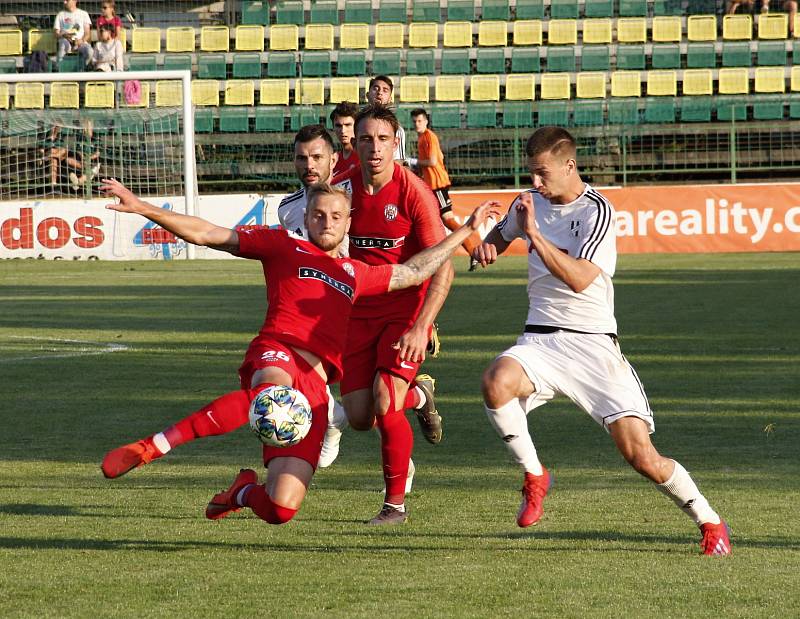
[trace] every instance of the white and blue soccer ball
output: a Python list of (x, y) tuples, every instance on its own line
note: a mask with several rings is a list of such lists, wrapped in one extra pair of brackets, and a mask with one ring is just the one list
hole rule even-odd
[(251, 428), (265, 445), (276, 447), (287, 447), (298, 444), (308, 433), (312, 424), (312, 413), (310, 405), (306, 397), (298, 390), (285, 386), (273, 385), (260, 391), (252, 401), (249, 410), (249, 423)]

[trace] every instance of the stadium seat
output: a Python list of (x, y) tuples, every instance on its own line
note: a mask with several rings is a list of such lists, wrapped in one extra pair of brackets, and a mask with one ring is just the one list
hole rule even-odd
[(645, 100), (644, 117), (644, 121), (648, 123), (674, 123), (676, 118), (675, 98), (669, 97), (659, 97), (655, 98), (649, 98)]
[(170, 27), (166, 29), (166, 51), (169, 53), (177, 53), (186, 52), (193, 53), (195, 50), (195, 30), (191, 27)]
[(467, 128), (495, 128), (497, 125), (497, 107), (495, 103), (491, 102), (469, 102), (467, 105)]
[(403, 24), (407, 23), (407, 11), (406, 0), (382, 0), (379, 3), (379, 9), (378, 22), (399, 23)]
[(44, 109), (44, 84), (37, 82), (20, 82), (15, 85), (14, 107), (17, 109)]
[(302, 53), (301, 69), (303, 75), (313, 77), (330, 77), (332, 74), (332, 66), (330, 53), (326, 51), (307, 51)]
[(246, 53), (244, 54), (234, 54), (232, 65), (232, 77), (237, 79), (258, 78), (262, 76), (261, 58), (260, 54)]
[(608, 120), (609, 124), (614, 125), (620, 124), (627, 125), (634, 125), (639, 123), (639, 98), (621, 98), (619, 99), (612, 99), (608, 101)]
[(542, 20), (518, 20), (513, 23), (513, 29), (512, 42), (514, 46), (527, 46), (534, 45), (538, 46), (542, 45), (543, 39)]
[(511, 53), (511, 71), (514, 73), (538, 73), (540, 70), (540, 54), (538, 46), (533, 48), (512, 48)]
[(645, 67), (645, 48), (641, 45), (621, 45), (617, 46), (616, 67), (619, 70), (643, 70)]
[(50, 87), (49, 108), (63, 108), (78, 109), (80, 106), (80, 85), (76, 82), (53, 82)]
[(305, 24), (303, 2), (300, 0), (278, 0), (276, 3), (275, 23), (279, 25), (290, 25), (301, 26)]
[(604, 100), (583, 100), (579, 101), (575, 101), (573, 109), (573, 122), (575, 126), (598, 126), (604, 124)]
[(695, 69), (693, 70), (685, 70), (683, 73), (682, 85), (683, 95), (692, 96), (713, 95), (713, 86), (712, 71), (709, 69)]
[(550, 5), (550, 19), (578, 19), (579, 15), (577, 0), (551, 0)]
[(122, 97), (121, 103), (124, 107), (135, 108), (148, 108), (150, 103), (151, 84), (148, 82), (141, 82), (140, 86), (141, 88), (139, 102), (137, 103), (129, 103)]
[(620, 17), (647, 17), (647, 0), (619, 0), (619, 13)]
[(408, 36), (408, 46), (411, 48), (434, 48), (438, 47), (438, 24), (429, 22), (413, 22), (409, 25)]
[(247, 109), (225, 108), (219, 109), (219, 130), (222, 132), (249, 132), (249, 113)]
[(242, 0), (241, 18), (240, 23), (244, 25), (260, 25), (264, 26), (269, 25), (269, 0)]
[(345, 9), (344, 18), (344, 24), (365, 24), (369, 25), (373, 23), (372, 10), (372, 5), (371, 0), (347, 0), (344, 4)]
[(325, 84), (323, 79), (311, 78), (302, 78), (295, 83), (295, 103), (305, 105), (321, 105), (325, 103), (324, 98)]
[(0, 56), (19, 56), (23, 54), (22, 31), (17, 29), (13, 29), (9, 30), (0, 30)]
[(265, 35), (264, 27), (259, 25), (238, 25), (235, 30), (235, 47), (236, 51), (263, 51), (265, 46), (264, 34)]
[(439, 0), (414, 0), (413, 4), (412, 19), (413, 22), (432, 22), (438, 24), (441, 20), (441, 9), (439, 4)]
[(581, 71), (610, 71), (610, 60), (609, 47), (605, 45), (599, 45), (597, 46), (583, 46), (581, 58)]
[(749, 94), (749, 70), (746, 68), (721, 68), (718, 74), (718, 93), (724, 95), (745, 94)]
[(269, 35), (269, 49), (272, 51), (293, 51), (299, 49), (299, 29), (297, 25), (291, 24), (285, 24), (283, 25), (274, 25), (270, 26)]
[(752, 17), (748, 14), (733, 15), (725, 15), (723, 18), (723, 40), (752, 40)]
[(775, 39), (786, 39), (788, 30), (788, 15), (781, 13), (769, 13), (760, 15), (758, 21), (758, 38), (770, 40)]
[(143, 54), (141, 55), (129, 55), (128, 60), (128, 71), (155, 71), (157, 67), (157, 57), (154, 55)]
[(617, 41), (624, 44), (639, 43), (645, 43), (647, 40), (647, 22), (645, 18), (631, 17), (627, 18), (621, 18), (617, 20)]
[(408, 50), (406, 60), (406, 73), (410, 75), (433, 75), (435, 68), (435, 59), (434, 50), (428, 49)]
[(192, 103), (196, 106), (213, 106), (218, 107), (220, 102), (219, 91), (219, 81), (215, 80), (198, 80), (192, 80), (191, 86), (192, 96)]
[(781, 93), (785, 92), (785, 80), (783, 67), (759, 67), (755, 69), (754, 92), (759, 93)]
[(618, 70), (611, 73), (611, 93), (612, 97), (641, 97), (641, 74), (637, 71), (620, 71)]
[(585, 0), (584, 5), (584, 18), (609, 18), (613, 17), (613, 4), (612, 0)]
[(570, 46), (568, 47), (547, 47), (546, 70), (549, 72), (576, 72), (576, 55), (574, 47)]
[(557, 45), (577, 45), (577, 20), (550, 20), (548, 26), (548, 44)]
[(748, 67), (752, 66), (752, 56), (750, 42), (724, 42), (722, 48), (722, 67)]
[(647, 72), (647, 96), (677, 96), (677, 73), (673, 70), (652, 70)]
[(194, 127), (195, 133), (213, 133), (214, 129), (214, 109), (196, 109), (194, 113)]
[(517, 0), (516, 5), (516, 20), (544, 20), (544, 4), (543, 0)]
[(400, 74), (401, 54), (400, 50), (386, 50), (384, 51), (377, 51), (373, 52), (372, 69), (372, 75), (396, 75)]
[(500, 74), (505, 73), (505, 51), (501, 48), (480, 48), (477, 50), (476, 63), (476, 68), (478, 73), (487, 74)]
[(292, 106), (290, 109), (290, 131), (297, 131), (302, 127), (311, 124), (319, 124), (320, 120), (320, 114), (314, 107), (302, 106)]
[(336, 0), (318, 0), (311, 3), (310, 12), (310, 24), (328, 24), (335, 26), (339, 24), (338, 8), (338, 4)]
[(445, 3), (446, 7), (446, 21), (463, 22), (472, 22), (476, 21), (476, 13), (474, 0), (449, 0)]
[(340, 26), (340, 38), (339, 45), (340, 49), (369, 49), (369, 26), (366, 24), (345, 23)]
[(784, 41), (759, 41), (757, 49), (757, 65), (762, 66), (787, 66), (787, 53)]
[(594, 98), (606, 98), (606, 73), (601, 71), (592, 71), (590, 72), (581, 72), (576, 75), (576, 96), (581, 99)]
[(500, 99), (500, 79), (498, 75), (473, 75), (470, 81), (470, 101), (491, 101), (498, 102)]
[(330, 79), (329, 103), (337, 103), (347, 101), (358, 104), (361, 100), (360, 89), (360, 81), (358, 77), (339, 77)]
[(716, 51), (714, 43), (690, 43), (687, 47), (686, 66), (691, 69), (698, 68), (714, 68), (716, 65)]
[(790, 88), (791, 92), (800, 92), (800, 66), (794, 66), (791, 68), (790, 79)]
[(57, 71), (61, 73), (77, 72), (81, 72), (85, 70), (81, 57), (76, 54), (64, 56), (57, 66)]
[(197, 76), (200, 79), (216, 79), (223, 80), (227, 78), (227, 71), (226, 58), (224, 54), (199, 54), (197, 58), (198, 67)]
[(444, 23), (443, 36), (443, 47), (472, 47), (472, 23), (464, 21), (449, 21)]
[(482, 0), (482, 11), (481, 20), (506, 21), (510, 20), (511, 14), (508, 0)]
[(297, 74), (297, 65), (294, 52), (272, 52), (268, 54), (267, 63), (267, 77), (274, 78), (294, 78)]
[(404, 48), (404, 25), (401, 23), (378, 23), (375, 27), (375, 48)]
[(13, 74), (17, 73), (17, 58), (0, 58), (0, 74)]
[(534, 100), (535, 94), (535, 79), (533, 75), (512, 75), (506, 76), (505, 91), (505, 101), (530, 101)]
[(544, 100), (563, 99), (571, 99), (571, 82), (569, 73), (545, 73), (541, 75), (540, 88), (540, 98)]
[(457, 103), (434, 103), (431, 107), (431, 124), (438, 129), (451, 128), (461, 128), (461, 106)]
[(285, 111), (284, 107), (270, 106), (264, 107), (256, 107), (254, 113), (255, 119), (255, 123), (254, 127), (256, 132), (283, 132), (285, 121)]
[(710, 122), (711, 116), (713, 97), (683, 97), (680, 102), (680, 120), (683, 122)]
[[(789, 118), (793, 120), (800, 119), (800, 97), (792, 96), (789, 100)], [(0, 106), (2, 103), (0, 99)]]
[[(200, 39), (200, 50), (206, 52), (225, 52), (229, 51), (230, 34), (228, 26), (205, 26), (201, 28)], [(247, 26), (247, 28), (259, 28), (256, 26)]]
[(611, 19), (605, 18), (584, 19), (583, 26), (583, 44), (610, 44), (612, 41), (612, 23)]
[(682, 0), (654, 0), (653, 7), (653, 12), (654, 16), (681, 16), (683, 13)]
[(28, 41), (29, 53), (36, 51), (42, 51), (50, 55), (55, 55), (57, 52), (57, 42), (53, 29), (30, 29), (28, 32)]
[(690, 42), (711, 41), (715, 41), (717, 37), (717, 24), (715, 15), (691, 15), (687, 17), (687, 38)]
[(465, 99), (465, 80), (464, 76), (437, 76), (435, 79), (435, 85), (434, 89), (436, 101), (456, 101), (463, 102)]
[(653, 69), (677, 69), (681, 67), (680, 46), (676, 44), (661, 44), (652, 46), (651, 62)]
[(753, 120), (784, 120), (785, 108), (783, 97), (769, 96), (764, 97), (756, 97), (752, 100)]
[(156, 82), (155, 97), (155, 103), (156, 107), (178, 107), (182, 105), (182, 82), (179, 80), (160, 80)]
[(506, 100), (503, 106), (503, 115), (502, 122), (504, 128), (524, 128), (533, 126), (533, 106), (532, 101), (510, 101)]
[(259, 103), (262, 105), (289, 105), (290, 101), (290, 82), (286, 79), (266, 79), (260, 81), (259, 90)]
[(430, 86), (428, 77), (424, 76), (403, 76), (400, 80), (400, 101), (405, 102), (420, 103), (429, 101), (429, 90)]
[(539, 126), (547, 125), (552, 126), (560, 126), (565, 127), (569, 125), (569, 109), (567, 101), (542, 101), (536, 108)]
[(187, 54), (176, 54), (174, 55), (164, 55), (163, 70), (192, 70), (192, 56)]
[(131, 43), (131, 51), (135, 53), (160, 53), (161, 49), (161, 32), (159, 28), (150, 28), (138, 27), (133, 29)]
[(330, 24), (308, 24), (305, 29), (305, 40), (304, 49), (311, 50), (334, 50), (334, 26)]
[(478, 46), (507, 46), (507, 22), (503, 21), (480, 21), (478, 31)]
[(682, 21), (681, 17), (675, 16), (658, 16), (653, 18), (652, 25), (652, 41), (656, 43), (667, 42), (680, 42), (682, 38)]
[(366, 75), (367, 71), (366, 64), (366, 52), (359, 50), (351, 50), (353, 51), (339, 50), (337, 58), (337, 76), (361, 76)]

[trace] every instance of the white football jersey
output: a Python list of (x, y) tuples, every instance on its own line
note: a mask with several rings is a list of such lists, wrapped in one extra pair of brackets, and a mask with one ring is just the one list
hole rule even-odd
[[(304, 187), (282, 199), (278, 207), (278, 216), (281, 227), (290, 232), (304, 239), (308, 240), (308, 235), (304, 220), (307, 204), (307, 197), (305, 188)], [(339, 247), (339, 254), (344, 257), (348, 256), (349, 246), (349, 239), (347, 235)], [(348, 180), (343, 183), (337, 183), (336, 186), (343, 187), (348, 193), (352, 193)]]
[[(586, 183), (583, 193), (573, 202), (563, 205), (555, 205), (534, 190), (529, 190), (534, 203), (536, 221), (541, 234), (556, 247), (573, 258), (585, 258), (600, 268), (600, 273), (586, 289), (579, 293), (573, 292), (563, 281), (552, 275), (528, 240), (529, 254), (528, 262), (529, 274), (529, 311), (526, 324), (558, 327), (590, 333), (617, 333), (617, 326), (614, 311), (614, 294), (612, 280), (615, 271), (616, 255), (615, 211), (609, 201)], [(511, 241), (517, 238), (526, 238), (516, 215), (517, 198), (497, 228), (504, 240)]]

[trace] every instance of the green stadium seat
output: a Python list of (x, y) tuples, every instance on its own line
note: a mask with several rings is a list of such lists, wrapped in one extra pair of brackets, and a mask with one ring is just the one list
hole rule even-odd
[(219, 130), (222, 132), (249, 132), (249, 113), (247, 108), (235, 108), (231, 107), (227, 108), (223, 107), (219, 109)]
[(677, 44), (657, 44), (652, 46), (651, 63), (653, 69), (681, 69), (681, 63), (680, 46)]
[(284, 132), (284, 127), (285, 110), (283, 107), (271, 106), (255, 107), (255, 130), (258, 132)]
[(794, 95), (789, 100), (789, 118), (795, 120), (800, 118), (800, 97)]
[(61, 61), (56, 65), (59, 72), (63, 73), (72, 72), (81, 72), (85, 70), (79, 54), (71, 54), (63, 57)]
[(441, 22), (441, 9), (439, 4), (439, 0), (415, 0), (413, 4), (412, 20), (416, 22), (433, 22), (437, 23)]
[(2, 58), (0, 61), (0, 74), (13, 74), (17, 72), (16, 62), (16, 58)]
[(223, 80), (227, 78), (226, 56), (223, 54), (198, 54), (198, 68), (197, 75), (199, 79), (219, 79)]
[(196, 109), (194, 114), (195, 128), (195, 133), (213, 133), (214, 127), (214, 116), (213, 109), (203, 108)]
[(465, 21), (472, 22), (476, 21), (476, 12), (474, 0), (449, 0), (446, 4), (447, 11), (446, 16), (447, 21)]
[(514, 128), (521, 127), (525, 128), (533, 126), (533, 103), (530, 101), (505, 101), (503, 105), (503, 127), (508, 128)]
[(587, 18), (608, 18), (613, 17), (613, 0), (585, 0), (584, 7), (584, 16)]
[(268, 0), (243, 0), (242, 4), (241, 25), (269, 25), (269, 7), (270, 5)]
[(608, 120), (609, 124), (616, 124), (635, 125), (639, 123), (639, 99), (635, 98), (622, 98), (618, 99), (612, 99), (608, 101)]
[(576, 101), (574, 105), (573, 114), (573, 121), (575, 126), (598, 126), (604, 124), (604, 100), (599, 99), (597, 100), (592, 100)]
[(691, 69), (698, 68), (716, 68), (716, 52), (714, 43), (690, 43), (687, 47), (686, 67)]
[(406, 0), (383, 0), (378, 4), (380, 5), (379, 10), (378, 21), (382, 22), (407, 23), (407, 13)]
[(550, 19), (577, 19), (579, 15), (577, 0), (551, 0), (550, 9)]
[(410, 114), (412, 110), (419, 108), (420, 104), (405, 104), (397, 107), (396, 112), (396, 116), (401, 126), (409, 130), (413, 125)]
[(516, 20), (544, 20), (544, 4), (543, 0), (517, 0), (516, 7)]
[(785, 66), (787, 63), (787, 53), (784, 40), (777, 41), (759, 41), (757, 49), (757, 66)]
[(302, 53), (301, 71), (303, 76), (314, 77), (330, 77), (332, 73), (331, 54), (326, 51), (306, 51)]
[(654, 16), (679, 16), (683, 14), (682, 4), (682, 0), (654, 0), (653, 11)]
[(471, 73), (470, 64), (469, 50), (465, 49), (443, 49), (442, 53), (441, 74), (456, 74), (467, 75)]
[(696, 96), (694, 97), (682, 97), (680, 104), (680, 120), (683, 122), (710, 122), (713, 97)]
[(373, 53), (372, 68), (372, 75), (400, 75), (401, 55), (400, 50), (377, 50)]
[(505, 73), (505, 56), (503, 48), (479, 48), (477, 51), (477, 57), (476, 68), (478, 73), (499, 74)]
[(272, 52), (268, 54), (267, 63), (267, 76), (271, 78), (295, 78), (297, 75), (297, 67), (294, 52)]
[(619, 17), (647, 17), (647, 0), (619, 0)]
[(675, 98), (671, 97), (653, 97), (645, 99), (644, 120), (647, 123), (674, 123), (676, 119), (676, 111)]
[(687, 15), (711, 15), (717, 13), (717, 4), (716, 0), (688, 0), (688, 6), (686, 12)]
[(792, 52), (792, 65), (796, 65), (800, 64), (800, 43), (794, 42)]
[(168, 54), (164, 56), (163, 70), (192, 70), (192, 56), (189, 54)]
[(276, 7), (275, 23), (281, 25), (288, 25), (286, 24), (301, 26), (305, 24), (303, 2), (299, 0), (278, 0)]
[(114, 118), (114, 127), (118, 132), (123, 133), (143, 134), (145, 131), (145, 121), (139, 113), (131, 110), (120, 109), (115, 111)]
[(748, 67), (752, 66), (752, 56), (750, 46), (750, 42), (723, 42), (722, 49), (722, 67)]
[(645, 67), (645, 49), (643, 45), (617, 45), (616, 70), (643, 70)]
[(458, 103), (434, 103), (431, 107), (431, 123), (436, 129), (455, 128), (461, 128), (461, 105)]
[(435, 59), (434, 50), (430, 49), (420, 49), (418, 50), (410, 50), (407, 52), (406, 65), (406, 74), (411, 75), (433, 75), (435, 68)]
[(585, 45), (582, 47), (581, 66), (581, 71), (610, 71), (610, 56), (608, 46), (604, 45)]
[(511, 71), (514, 73), (538, 73), (540, 70), (540, 59), (538, 46), (530, 48), (512, 48), (511, 53)]
[(342, 50), (338, 52), (337, 65), (337, 76), (343, 77), (356, 76), (361, 76), (366, 75), (367, 71), (366, 64), (366, 53), (361, 50)]
[(497, 125), (496, 113), (497, 114), (496, 104), (492, 102), (471, 102), (467, 104), (467, 128), (495, 128)]
[(311, 3), (310, 16), (310, 23), (315, 24), (325, 24), (338, 25), (339, 21), (338, 4), (336, 0), (317, 0)]
[(551, 125), (565, 127), (569, 125), (569, 109), (567, 101), (543, 101), (537, 105), (538, 126)]
[(290, 110), (290, 131), (298, 131), (301, 127), (312, 124), (319, 124), (320, 120), (320, 114), (319, 110), (308, 106), (292, 106)]
[[(157, 68), (157, 56), (150, 54), (131, 54), (127, 56), (129, 60), (128, 67), (128, 71), (155, 71)], [(165, 61), (168, 56), (165, 56)]]
[(347, 0), (345, 4), (344, 23), (361, 23), (372, 24), (373, 20), (372, 15), (372, 9), (371, 0)]
[(481, 20), (485, 21), (489, 20), (496, 21), (506, 21), (510, 20), (511, 13), (510, 12), (509, 0), (483, 0), (482, 5), (482, 11)]
[(261, 58), (259, 54), (254, 54), (246, 53), (244, 54), (234, 54), (232, 65), (232, 77), (237, 79), (258, 78), (262, 77)]
[(752, 99), (753, 120), (784, 120), (784, 96), (759, 96)]
[(575, 48), (571, 46), (562, 47), (552, 46), (548, 46), (547, 50), (546, 67), (548, 72), (576, 72), (576, 57)]
[(727, 122), (732, 120), (739, 121), (745, 121), (747, 118), (747, 109), (748, 105), (746, 97), (739, 96), (737, 97), (719, 97), (715, 98), (716, 115), (718, 120)]

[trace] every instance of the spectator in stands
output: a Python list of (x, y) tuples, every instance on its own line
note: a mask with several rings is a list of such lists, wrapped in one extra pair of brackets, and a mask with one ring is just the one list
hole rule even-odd
[(93, 59), (94, 70), (107, 72), (112, 71), (124, 71), (124, 55), (121, 41), (115, 37), (115, 26), (111, 23), (104, 23), (99, 29), (99, 39), (95, 45)]
[[(393, 87), (393, 82), (389, 77), (382, 75), (374, 77), (370, 80), (367, 95), (367, 100), (370, 105), (378, 105), (389, 106), (392, 97)], [(395, 136), (398, 138), (398, 145), (394, 152), (394, 159), (404, 165), (408, 165), (405, 149), (405, 133), (403, 127), (399, 126)]]
[(97, 18), (96, 23), (97, 29), (101, 28), (105, 24), (110, 24), (114, 27), (113, 34), (113, 38), (118, 39), (120, 38), (122, 29), (122, 23), (120, 17), (115, 14), (115, 5), (114, 0), (105, 0), (101, 5), (101, 15)]
[(330, 118), (334, 127), (334, 131), (341, 146), (341, 150), (336, 165), (333, 170), (333, 177), (346, 172), (360, 165), (359, 159), (355, 151), (355, 144), (354, 121), (359, 109), (356, 104), (349, 102), (341, 102), (331, 111)]
[(87, 12), (77, 8), (78, 0), (64, 0), (64, 10), (59, 12), (55, 19), (54, 29), (58, 42), (57, 59), (60, 63), (64, 56), (73, 52), (79, 53), (84, 65), (89, 66), (92, 55), (92, 49), (90, 44), (91, 28), (91, 20)]

